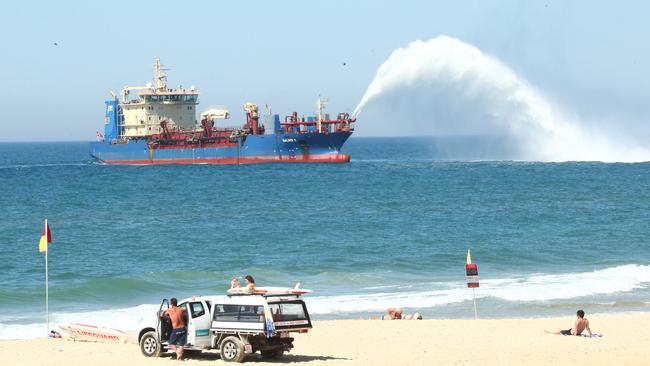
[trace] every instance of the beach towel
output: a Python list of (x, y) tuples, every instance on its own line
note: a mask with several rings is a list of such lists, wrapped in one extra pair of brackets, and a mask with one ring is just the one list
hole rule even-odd
[[(580, 337), (591, 338), (599, 338), (604, 337), (604, 334), (598, 333), (592, 333), (592, 335), (591, 337), (587, 334), (585, 333), (583, 333), (578, 336)], [(559, 335), (571, 337), (575, 337), (574, 335), (566, 334), (561, 334)]]

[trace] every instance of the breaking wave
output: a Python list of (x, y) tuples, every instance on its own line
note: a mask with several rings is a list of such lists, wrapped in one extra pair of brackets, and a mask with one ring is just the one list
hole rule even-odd
[[(544, 303), (569, 300), (573, 303), (601, 304), (604, 296), (629, 292), (648, 287), (650, 283), (650, 265), (629, 264), (587, 272), (552, 274), (535, 274), (496, 279), (480, 279), (481, 286), (476, 292), (477, 299), (489, 298), (507, 302), (520, 303)], [(317, 318), (321, 316), (341, 318), (353, 318), (360, 315), (367, 316), (371, 313), (383, 312), (388, 307), (402, 307), (412, 309), (423, 309), (440, 307), (472, 300), (472, 292), (467, 289), (463, 280), (455, 282), (444, 282), (407, 286), (381, 285), (365, 287), (356, 293), (328, 296), (309, 296), (305, 297), (310, 313)], [(155, 322), (155, 312), (160, 304), (143, 304), (134, 307), (83, 312), (51, 313), (50, 320), (54, 330), (57, 323), (78, 323), (89, 324), (132, 332)], [(45, 332), (43, 314), (0, 315), (0, 340), (42, 337)], [(612, 302), (612, 306), (616, 305), (617, 300)]]
[[(632, 264), (607, 268), (590, 272), (553, 274), (538, 274), (509, 278), (480, 280), (480, 287), (476, 292), (477, 298), (491, 298), (511, 302), (540, 302), (573, 299), (597, 295), (606, 295), (632, 291), (650, 283), (650, 265), (637, 265)], [(389, 307), (428, 308), (472, 300), (472, 292), (465, 288), (465, 282), (434, 283), (429, 286), (421, 286), (421, 291), (393, 292), (382, 292), (354, 295), (312, 297), (308, 298), (311, 314), (352, 313), (374, 311), (382, 311)]]

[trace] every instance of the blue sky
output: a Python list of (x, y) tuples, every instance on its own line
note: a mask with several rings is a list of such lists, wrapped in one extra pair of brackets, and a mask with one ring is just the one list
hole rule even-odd
[[(603, 128), (627, 128), (649, 135), (650, 89), (650, 44), (646, 39), (650, 31), (647, 19), (650, 7), (646, 2), (548, 1), (469, 1), (447, 2), (425, 1), (356, 1), (162, 2), (24, 2), (5, 3), (0, 18), (2, 49), (0, 60), (1, 104), (0, 141), (49, 141), (92, 140), (103, 122), (103, 102), (111, 89), (118, 91), (122, 85), (142, 85), (151, 80), (153, 58), (158, 55), (170, 68), (169, 85), (196, 85), (201, 93), (200, 110), (212, 105), (225, 105), (231, 109), (233, 122), (244, 119), (241, 105), (247, 101), (271, 105), (274, 111), (283, 115), (295, 110), (304, 115), (312, 111), (318, 94), (329, 97), (331, 113), (354, 110), (377, 69), (395, 49), (418, 39), (425, 40), (445, 34), (474, 45), (486, 53), (497, 58), (579, 118), (603, 122)], [(358, 136), (372, 129), (372, 121), (363, 121), (363, 114), (359, 120)]]

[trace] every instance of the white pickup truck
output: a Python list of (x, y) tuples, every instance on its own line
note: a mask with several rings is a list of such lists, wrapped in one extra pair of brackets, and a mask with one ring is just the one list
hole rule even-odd
[[(218, 350), (222, 360), (229, 362), (243, 362), (245, 356), (260, 351), (263, 358), (281, 359), (285, 351), (290, 351), (293, 347), (292, 332), (307, 333), (313, 327), (305, 304), (298, 295), (251, 295), (234, 296), (199, 296), (182, 300), (178, 306), (187, 310), (187, 343), (184, 349), (197, 351), (204, 350)], [(161, 318), (162, 313), (170, 306), (168, 300), (164, 298), (156, 317), (156, 327), (144, 327), (138, 334), (138, 340), (142, 354), (150, 358), (160, 356), (166, 351), (171, 330), (171, 325), (168, 319)]]

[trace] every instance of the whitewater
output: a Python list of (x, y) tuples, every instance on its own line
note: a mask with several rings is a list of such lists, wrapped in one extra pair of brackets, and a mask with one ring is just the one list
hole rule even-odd
[(376, 128), (381, 124), (390, 125), (389, 130), (398, 134), (429, 135), (497, 135), (509, 138), (509, 142), (518, 149), (520, 160), (547, 161), (577, 161), (638, 162), (650, 160), (650, 150), (634, 140), (633, 132), (621, 131), (617, 134), (602, 132), (595, 121), (583, 121), (570, 114), (498, 59), (484, 53), (476, 47), (458, 39), (443, 35), (427, 41), (416, 41), (403, 48), (397, 48), (379, 68), (352, 116), (359, 117), (362, 111), (371, 114), (359, 120)]
[[(582, 298), (597, 296), (604, 299), (606, 295), (624, 294), (650, 285), (650, 265), (635, 265), (631, 264), (587, 272), (522, 275), (505, 278), (489, 278), (481, 281), (481, 286), (476, 293), (480, 310), (482, 305), (495, 301), (505, 303), (528, 303), (530, 307), (535, 303), (551, 306), (561, 304), (558, 300), (578, 301)], [(417, 309), (430, 318), (440, 317), (440, 307), (455, 305), (468, 307), (473, 298), (472, 292), (467, 289), (463, 281), (452, 282), (436, 282), (414, 285), (398, 285), (361, 288), (355, 294), (339, 295), (323, 295), (305, 296), (305, 300), (311, 315), (317, 318), (369, 318), (369, 314), (380, 314), (389, 307), (404, 307), (408, 309)], [(58, 312), (51, 314), (51, 323), (74, 323), (89, 324), (128, 331), (136, 331), (155, 322), (155, 316), (160, 304), (143, 304), (133, 307), (81, 312)], [(0, 315), (0, 340), (36, 338), (42, 335), (45, 324), (32, 315), (28, 316), (12, 315), (12, 316)], [(648, 305), (647, 300), (640, 299), (636, 300), (638, 306)]]

